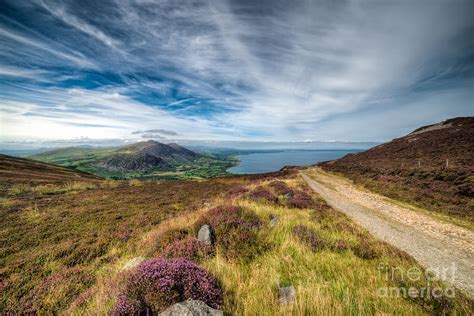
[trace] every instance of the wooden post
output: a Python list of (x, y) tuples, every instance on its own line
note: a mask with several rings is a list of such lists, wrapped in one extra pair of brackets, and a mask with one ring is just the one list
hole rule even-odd
[(446, 169), (450, 168), (449, 167), (449, 159), (446, 159)]
[(422, 161), (418, 160), (418, 165), (419, 169), (421, 166), (421, 162)]

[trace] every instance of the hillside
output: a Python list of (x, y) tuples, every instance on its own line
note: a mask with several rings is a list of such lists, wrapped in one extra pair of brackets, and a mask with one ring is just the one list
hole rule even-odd
[(154, 141), (147, 141), (116, 148), (79, 148), (73, 147), (57, 149), (29, 156), (29, 158), (60, 165), (76, 169), (98, 175), (102, 177), (121, 178), (201, 178), (217, 176), (226, 174), (226, 170), (234, 164), (233, 160), (225, 159), (219, 159), (194, 152), (177, 144), (165, 144)]
[[(190, 295), (180, 287), (181, 282), (195, 282), (192, 297), (201, 297), (208, 304), (221, 309), (227, 314), (245, 315), (364, 314), (467, 314), (474, 303), (460, 292), (453, 297), (387, 297), (375, 295), (377, 289), (385, 287), (447, 287), (438, 281), (429, 281), (424, 277), (416, 281), (399, 279), (409, 270), (423, 269), (408, 255), (374, 238), (343, 214), (334, 210), (308, 188), (297, 173), (288, 168), (281, 172), (259, 175), (230, 177), (196, 181), (142, 181), (91, 180), (80, 185), (51, 183), (33, 184), (20, 192), (15, 187), (22, 183), (0, 183), (7, 188), (1, 199), (0, 216), (2, 248), (0, 276), (2, 289), (0, 314), (137, 314), (144, 313), (153, 314)], [(160, 266), (171, 264), (174, 268), (167, 271), (166, 282), (158, 283), (159, 288), (142, 284), (139, 292), (131, 291), (135, 273), (156, 264)], [(197, 240), (198, 230), (204, 222), (210, 224), (215, 234), (214, 242), (210, 247)], [(279, 288), (293, 286), (297, 301), (285, 305), (279, 304)], [(376, 268), (382, 266), (395, 268), (400, 277), (390, 279)], [(180, 277), (190, 268), (199, 271), (199, 279)], [(35, 162), (25, 161), (25, 169), (32, 169)], [(138, 294), (138, 304), (126, 304)], [(177, 282), (177, 287), (169, 288), (170, 282)], [(48, 176), (37, 173), (36, 177), (43, 179)]]
[(440, 123), (419, 128), (406, 136), (396, 139), (363, 152), (349, 155), (337, 160), (320, 164), (326, 170), (341, 173), (349, 177), (363, 186), (392, 198), (410, 203), (437, 212), (472, 222), (474, 221), (474, 206), (473, 202), (474, 192), (474, 117), (461, 117), (444, 121)]
[(14, 185), (40, 185), (46, 183), (65, 184), (63, 183), (74, 182), (95, 181), (101, 179), (93, 175), (54, 165), (28, 159), (7, 156), (0, 154), (0, 192), (4, 192), (5, 188)]

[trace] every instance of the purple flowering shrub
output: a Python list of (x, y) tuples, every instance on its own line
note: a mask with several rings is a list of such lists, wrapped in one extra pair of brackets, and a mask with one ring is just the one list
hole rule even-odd
[(177, 241), (167, 247), (163, 252), (162, 256), (166, 258), (185, 258), (192, 261), (198, 261), (209, 257), (214, 254), (214, 248), (200, 241), (194, 237), (190, 237), (185, 239)]
[(219, 206), (208, 211), (196, 224), (196, 230), (204, 224), (208, 224), (212, 227), (216, 240), (217, 245), (223, 250), (227, 258), (251, 258), (257, 252), (261, 245), (258, 236), (258, 230), (262, 224), (261, 220), (255, 213), (236, 206)]
[(286, 203), (288, 207), (293, 208), (300, 208), (300, 209), (312, 207), (314, 203), (312, 198), (308, 193), (299, 190), (294, 192), (293, 196), (288, 199)]
[(232, 197), (239, 197), (245, 194), (249, 191), (248, 188), (242, 185), (241, 185), (233, 187), (229, 191), (229, 195)]
[(290, 195), (294, 194), (293, 189), (290, 188), (285, 182), (278, 180), (274, 181), (272, 181), (269, 185), (274, 191), (276, 194), (280, 195), (284, 195), (288, 194)]
[(222, 307), (222, 292), (216, 280), (209, 272), (190, 261), (183, 258), (171, 259), (158, 258), (146, 261), (139, 265), (135, 271), (130, 275), (124, 287), (118, 296), (118, 301), (111, 315), (126, 315), (157, 314), (173, 304), (190, 299), (201, 300), (211, 307), (218, 309)]
[(264, 201), (272, 203), (274, 203), (278, 202), (278, 198), (271, 192), (267, 190), (262, 187), (257, 187), (252, 191), (250, 192), (249, 197), (253, 200), (260, 201)]
[(327, 246), (325, 242), (317, 232), (316, 232), (312, 229), (304, 225), (300, 224), (301, 225), (296, 225), (292, 230), (292, 234), (302, 243), (309, 247), (314, 251), (322, 250), (323, 249)]
[(152, 246), (151, 244), (150, 249), (147, 253), (147, 256), (153, 257), (154, 256), (159, 256), (167, 248), (172, 244), (180, 240), (182, 240), (188, 237), (189, 233), (186, 229), (171, 229), (159, 234), (152, 242)]
[[(45, 278), (20, 300), (23, 306), (21, 314), (41, 314), (53, 310), (58, 310), (60, 306), (75, 299), (89, 286), (94, 282), (94, 275), (78, 267), (71, 268), (65, 268), (56, 273)], [(55, 297), (60, 297), (60, 299), (56, 301), (54, 305), (49, 305), (47, 306), (43, 303)]]

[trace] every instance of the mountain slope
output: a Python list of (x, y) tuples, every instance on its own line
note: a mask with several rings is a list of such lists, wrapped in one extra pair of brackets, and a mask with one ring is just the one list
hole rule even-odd
[(320, 164), (325, 170), (338, 172), (350, 177), (355, 181), (373, 190), (393, 198), (408, 202), (412, 204), (474, 222), (474, 204), (471, 200), (474, 196), (474, 117), (461, 117), (447, 120), (437, 124), (422, 127), (405, 136), (375, 147), (367, 151), (349, 155), (337, 160)]
[(153, 177), (180, 178), (217, 176), (226, 174), (226, 170), (232, 166), (234, 162), (227, 159), (218, 159), (202, 155), (176, 144), (165, 144), (150, 140), (116, 148), (79, 148), (73, 147), (57, 149), (30, 156), (30, 158), (74, 168), (104, 177), (133, 178)]
[(92, 181), (101, 179), (93, 175), (50, 164), (23, 158), (12, 157), (0, 154), (0, 191), (2, 191), (4, 187), (14, 184), (32, 184), (55, 183), (62, 183), (84, 181)]
[(153, 141), (147, 141), (138, 143), (123, 147), (113, 152), (111, 156), (107, 156), (94, 164), (97, 166), (112, 171), (144, 171), (170, 167), (171, 164), (176, 164), (189, 163), (202, 156), (201, 155), (175, 144), (169, 145)]

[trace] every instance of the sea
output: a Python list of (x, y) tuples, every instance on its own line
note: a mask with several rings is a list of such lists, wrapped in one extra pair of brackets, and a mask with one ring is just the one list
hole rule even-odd
[(336, 150), (286, 150), (279, 152), (264, 152), (244, 154), (238, 156), (240, 163), (236, 166), (229, 168), (228, 172), (235, 174), (253, 174), (277, 171), (286, 166), (302, 166), (314, 164), (319, 162), (337, 159), (342, 157), (350, 153), (359, 152), (362, 150), (342, 149), (338, 149)]

